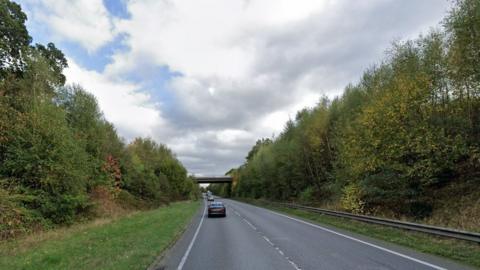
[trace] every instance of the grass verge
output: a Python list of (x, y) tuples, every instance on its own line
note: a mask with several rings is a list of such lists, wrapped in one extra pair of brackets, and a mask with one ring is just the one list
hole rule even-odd
[(437, 255), (451, 259), (455, 261), (480, 268), (480, 245), (472, 242), (444, 238), (395, 228), (361, 222), (344, 218), (330, 216), (322, 214), (309, 212), (304, 210), (294, 209), (279, 206), (272, 204), (266, 204), (262, 201), (239, 199), (242, 201), (305, 219), (321, 225), (322, 224), (328, 225), (392, 243), (408, 247), (421, 252)]
[(0, 269), (133, 269), (146, 269), (155, 259), (178, 235), (189, 222), (200, 205), (200, 202), (179, 202), (153, 210), (139, 212), (129, 216), (110, 221), (93, 224), (81, 225), (56, 232), (49, 233), (32, 241), (33, 236), (18, 240), (5, 242), (0, 245)]

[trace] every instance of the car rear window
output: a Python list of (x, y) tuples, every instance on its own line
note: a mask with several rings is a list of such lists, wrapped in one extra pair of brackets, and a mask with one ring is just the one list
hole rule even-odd
[(212, 203), (211, 205), (210, 203), (210, 208), (223, 208), (223, 204), (221, 203)]

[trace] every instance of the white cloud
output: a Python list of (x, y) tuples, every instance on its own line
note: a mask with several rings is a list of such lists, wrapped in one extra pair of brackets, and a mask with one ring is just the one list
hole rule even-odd
[[(128, 33), (127, 42), (131, 50), (127, 55), (148, 56), (156, 63), (168, 64), (171, 69), (182, 72), (188, 76), (198, 76), (202, 77), (215, 76), (238, 78), (247, 75), (253, 61), (251, 48), (248, 39), (239, 39), (245, 32), (256, 31), (264, 27), (279, 25), (292, 21), (298, 20), (316, 11), (325, 4), (321, 1), (306, 1), (292, 5), (289, 0), (276, 0), (254, 1), (236, 0), (223, 2), (214, 0), (194, 1), (188, 0), (166, 1), (146, 0), (148, 1), (129, 1), (128, 8), (132, 19), (118, 21), (118, 31)], [(112, 72), (122, 70), (127, 66), (134, 67), (134, 58), (122, 54), (108, 69)], [(131, 61), (125, 64), (125, 57)]]
[[(241, 163), (249, 149), (259, 137), (269, 137), (280, 132), (288, 119), (295, 117), (296, 111), (306, 106), (313, 106), (322, 95), (334, 96), (340, 93), (345, 85), (358, 79), (366, 68), (379, 61), (392, 40), (415, 37), (418, 33), (436, 25), (444, 15), (449, 2), (434, 0), (369, 0), (361, 1), (339, 0), (309, 1), (274, 0), (231, 0), (227, 1), (209, 0), (129, 0), (125, 2), (130, 16), (125, 19), (111, 18), (100, 0), (57, 1), (43, 0), (43, 15), (35, 15), (49, 25), (57, 36), (77, 42), (92, 52), (110, 42), (116, 34), (124, 34), (123, 45), (127, 48), (113, 54), (103, 73), (85, 70), (71, 61), (67, 74), (68, 80), (80, 83), (95, 94), (107, 118), (117, 126), (123, 136), (149, 135), (170, 146), (193, 174), (220, 174)], [(153, 103), (149, 95), (141, 91), (156, 89), (142, 89), (142, 82), (133, 83), (125, 80), (128, 75), (143, 73), (164, 66), (183, 75), (170, 79), (167, 90), (173, 98), (161, 107)]]
[(48, 25), (56, 39), (61, 40), (65, 40), (79, 43), (83, 47), (91, 53), (113, 40), (115, 36), (113, 17), (111, 17), (103, 4), (102, 0), (44, 0), (40, 1), (30, 0), (25, 1), (33, 5), (32, 11), (33, 19), (40, 23), (44, 23)]
[(151, 99), (149, 95), (139, 91), (139, 86), (129, 82), (116, 79), (112, 79), (95, 71), (86, 70), (77, 65), (72, 59), (68, 59), (69, 66), (64, 72), (68, 79), (67, 83), (74, 84), (79, 84), (97, 98), (99, 105), (106, 118), (114, 124), (123, 136), (129, 139), (138, 136), (154, 136), (153, 132), (155, 128), (163, 127), (166, 123), (161, 117), (158, 107), (151, 103)]
[(359, 78), (363, 70), (379, 60), (393, 39), (411, 37), (426, 29), (427, 25), (435, 25), (443, 15), (447, 3), (440, 4), (435, 0), (421, 2), (415, 1), (370, 0), (353, 3), (349, 1), (283, 1), (274, 0), (254, 1), (234, 0), (225, 2), (212, 0), (140, 1), (133, 0), (127, 3), (131, 18), (119, 21), (116, 25), (118, 31), (127, 34), (125, 44), (129, 50), (115, 54), (112, 63), (106, 67), (106, 74), (114, 77), (147, 67), (168, 66), (171, 70), (181, 72), (183, 76), (172, 79), (169, 86), (175, 98), (173, 109), (165, 114), (175, 135), (174, 139), (163, 135), (157, 135), (158, 139), (168, 143), (192, 172), (206, 174), (220, 174), (241, 162), (251, 145), (260, 137), (269, 137), (282, 131), (284, 123), (290, 118), (294, 118), (297, 111), (306, 106), (312, 107), (322, 95), (333, 96), (339, 94), (345, 85)]

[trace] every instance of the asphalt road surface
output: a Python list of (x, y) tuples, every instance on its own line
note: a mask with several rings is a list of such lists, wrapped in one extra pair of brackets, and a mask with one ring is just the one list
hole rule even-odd
[(258, 269), (267, 270), (330, 269), (468, 269), (472, 269), (442, 258), (424, 254), (405, 248), (327, 226), (320, 226), (298, 219), (262, 208), (247, 204), (225, 199), (216, 199), (224, 202), (227, 208), (227, 218), (207, 218), (204, 206), (194, 219), (192, 223), (177, 243), (167, 252), (165, 256), (153, 269), (166, 269), (189, 270), (197, 269), (222, 270)]

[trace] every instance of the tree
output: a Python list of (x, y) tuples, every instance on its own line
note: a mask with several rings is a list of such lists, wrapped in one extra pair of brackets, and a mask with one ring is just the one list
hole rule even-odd
[(0, 81), (4, 79), (9, 72), (17, 73), (23, 71), (25, 64), (25, 51), (31, 41), (31, 39), (25, 26), (25, 22), (27, 17), (19, 5), (8, 0), (0, 0), (0, 77)]
[(286, 122), (283, 132), (267, 145), (259, 140), (251, 149), (245, 162), (236, 170), (237, 182), (234, 187), (234, 194), (241, 196), (262, 197), (279, 200), (323, 201), (333, 201), (347, 210), (358, 212), (370, 212), (383, 211), (397, 215), (428, 216), (436, 204), (435, 194), (447, 188), (458, 186), (469, 186), (461, 192), (477, 191), (480, 169), (480, 2), (473, 0), (459, 0), (444, 21), (445, 29), (432, 31), (416, 40), (393, 44), (383, 62), (365, 71), (358, 84), (347, 86), (342, 96), (329, 101), (324, 99), (312, 109), (303, 109), (298, 112), (295, 119)]
[(66, 77), (62, 73), (64, 68), (68, 67), (68, 64), (63, 52), (56, 48), (53, 43), (48, 43), (46, 47), (40, 44), (36, 44), (35, 48), (46, 61), (51, 69), (53, 74), (55, 74), (55, 84), (61, 85), (65, 85)]

